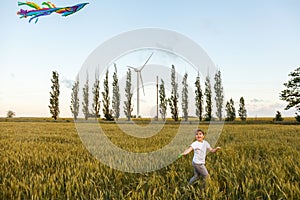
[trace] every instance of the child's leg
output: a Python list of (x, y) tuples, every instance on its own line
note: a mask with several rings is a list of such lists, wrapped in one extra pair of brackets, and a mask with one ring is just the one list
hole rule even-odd
[(198, 173), (203, 177), (203, 181), (204, 180), (209, 177), (208, 171), (207, 170), (204, 164), (200, 165), (200, 167), (198, 169)]
[(209, 178), (209, 175), (207, 170), (204, 164), (203, 166), (202, 164), (200, 174), (202, 178), (203, 182), (202, 180), (201, 188), (204, 189), (206, 186), (207, 179)]
[(194, 169), (194, 176), (190, 179), (189, 184), (191, 184), (201, 177), (203, 177), (204, 187), (205, 187), (206, 178), (210, 177), (209, 176), (208, 172), (204, 164), (197, 164), (193, 163)]
[(190, 179), (188, 184), (190, 185), (200, 178), (200, 176), (197, 171), (195, 165), (194, 168), (194, 176)]

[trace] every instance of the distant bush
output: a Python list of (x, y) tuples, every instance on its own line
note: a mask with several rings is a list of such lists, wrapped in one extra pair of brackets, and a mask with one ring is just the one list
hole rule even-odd
[(274, 119), (273, 117), (273, 121), (283, 121), (283, 119), (281, 113), (278, 111), (277, 110), (275, 117)]
[(16, 115), (15, 112), (14, 112), (10, 110), (7, 112), (7, 118), (12, 118)]
[(300, 122), (300, 115), (296, 115), (295, 119), (296, 119), (297, 122)]

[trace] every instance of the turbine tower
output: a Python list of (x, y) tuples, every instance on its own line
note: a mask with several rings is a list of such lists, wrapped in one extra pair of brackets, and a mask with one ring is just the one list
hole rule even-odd
[(143, 81), (142, 77), (141, 72), (148, 62), (152, 56), (153, 55), (153, 51), (146, 61), (142, 67), (138, 68), (130, 66), (128, 66), (128, 67), (133, 69), (137, 74), (137, 117), (139, 117), (139, 99), (140, 101), (139, 96), (139, 80), (141, 80), (141, 82), (143, 90), (144, 95), (145, 95)]

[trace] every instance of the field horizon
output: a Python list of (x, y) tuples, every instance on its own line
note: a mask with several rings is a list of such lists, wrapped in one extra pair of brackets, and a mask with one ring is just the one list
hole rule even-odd
[[(50, 117), (14, 117), (10, 118), (6, 117), (0, 117), (0, 122), (54, 122), (74, 122), (74, 118), (70, 117), (60, 117), (56, 120)], [(237, 118), (233, 121), (227, 121), (223, 120), (224, 123), (256, 123), (254, 122), (260, 123), (264, 123), (262, 122), (269, 123), (289, 123), (296, 124), (300, 123), (296, 121), (295, 117), (287, 117), (282, 119), (284, 120), (280, 121), (274, 121), (274, 117), (249, 117), (244, 121), (240, 120), (242, 119)], [(145, 117), (147, 118), (131, 118), (131, 121), (136, 122), (137, 122), (141, 121), (142, 123), (146, 122), (146, 123), (151, 121), (153, 122), (170, 123), (177, 123), (184, 122), (184, 121), (181, 117), (177, 122), (172, 119), (173, 118), (168, 118), (164, 122), (160, 117), (158, 120), (154, 118), (149, 118)], [(220, 120), (215, 119), (211, 121), (205, 121), (203, 120), (199, 122), (198, 118), (194, 117), (190, 117), (187, 122), (198, 123), (204, 123), (217, 122)], [(128, 122), (127, 118), (120, 118), (117, 120), (112, 121), (108, 121), (103, 118), (97, 118), (98, 121), (107, 123), (109, 122), (113, 123), (118, 122)], [(93, 118), (88, 118), (88, 120), (96, 120)]]

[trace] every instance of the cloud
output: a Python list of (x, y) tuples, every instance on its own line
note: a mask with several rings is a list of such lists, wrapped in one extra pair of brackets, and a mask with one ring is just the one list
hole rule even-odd
[(246, 103), (245, 107), (246, 106), (248, 116), (268, 117), (272, 117), (275, 116), (276, 112), (277, 111), (278, 111), (285, 114), (285, 115), (292, 116), (294, 115), (294, 111), (293, 110), (285, 111), (284, 109), (286, 105), (285, 103), (281, 102), (268, 101), (257, 99), (252, 99), (248, 105)]
[(63, 77), (62, 82), (65, 87), (69, 89), (72, 89), (73, 83), (74, 85), (74, 80), (67, 79)]
[(252, 99), (249, 101), (253, 103), (264, 102), (264, 100), (260, 99), (253, 98), (255, 99)]

